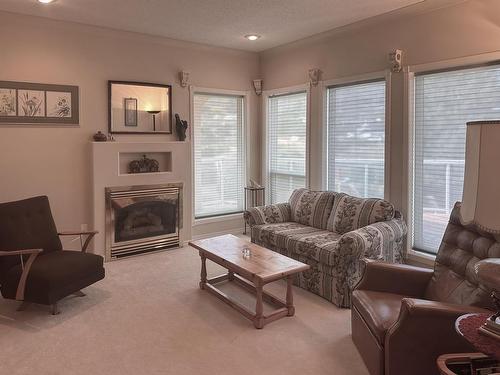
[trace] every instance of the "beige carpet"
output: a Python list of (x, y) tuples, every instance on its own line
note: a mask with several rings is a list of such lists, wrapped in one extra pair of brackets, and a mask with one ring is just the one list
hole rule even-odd
[[(194, 374), (222, 375), (229, 374), (255, 375), (260, 374), (304, 374), (363, 375), (368, 374), (350, 338), (350, 311), (337, 308), (321, 298), (295, 287), (296, 315), (269, 324), (262, 330), (256, 330), (249, 321), (207, 292), (198, 289), (199, 273), (199, 258), (194, 248), (185, 248), (112, 262), (106, 265), (107, 276), (104, 280), (86, 289), (87, 297), (70, 297), (60, 303), (62, 313), (57, 316), (50, 316), (46, 306), (33, 306), (25, 312), (16, 312), (17, 303), (0, 299), (0, 375), (32, 374), (53, 375)], [(284, 293), (284, 283), (278, 281), (267, 288), (277, 294)], [(208, 270), (211, 275), (219, 274), (220, 269), (211, 263)], [(246, 295), (240, 294), (241, 300), (248, 300)], [(231, 294), (240, 291), (230, 288)]]

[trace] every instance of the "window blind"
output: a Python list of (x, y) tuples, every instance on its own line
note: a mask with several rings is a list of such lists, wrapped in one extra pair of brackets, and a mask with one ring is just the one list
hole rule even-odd
[(268, 139), (268, 197), (271, 203), (286, 202), (294, 189), (306, 186), (306, 170), (307, 114), (307, 91), (268, 97), (268, 113), (267, 117)]
[(385, 81), (375, 81), (328, 88), (327, 93), (327, 186), (328, 190), (342, 192), (359, 197), (384, 197), (385, 124), (385, 117), (386, 87)]
[(200, 218), (235, 213), (243, 211), (243, 194), (245, 178), (245, 163), (243, 138), (244, 130), (244, 97), (236, 96), (195, 93), (193, 101), (194, 160), (195, 217)]
[(420, 74), (415, 77), (415, 114), (414, 135), (412, 224), (413, 228), (413, 245), (415, 249), (433, 253), (437, 252), (454, 203), (461, 200), (463, 186), (466, 132), (466, 122), (476, 120), (498, 119), (500, 115), (500, 66), (496, 65), (434, 73)]

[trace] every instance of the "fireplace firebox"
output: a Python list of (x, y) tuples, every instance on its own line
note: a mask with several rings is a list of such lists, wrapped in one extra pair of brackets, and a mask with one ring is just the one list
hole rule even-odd
[(182, 184), (170, 184), (166, 185), (133, 186), (110, 188), (106, 188), (106, 245), (109, 258), (117, 258), (170, 248), (179, 246), (179, 231), (181, 223)]

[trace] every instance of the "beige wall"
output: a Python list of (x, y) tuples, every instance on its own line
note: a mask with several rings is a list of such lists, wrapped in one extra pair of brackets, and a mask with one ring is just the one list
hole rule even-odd
[[(173, 111), (187, 119), (189, 114), (189, 92), (178, 85), (177, 72), (182, 69), (191, 71), (191, 83), (196, 86), (251, 91), (251, 138), (250, 143), (251, 177), (260, 181), (260, 99), (253, 94), (250, 80), (262, 77), (265, 90), (301, 84), (308, 81), (307, 72), (309, 68), (321, 68), (325, 80), (384, 70), (388, 67), (387, 54), (395, 48), (404, 49), (404, 65), (438, 61), (500, 50), (500, 2), (496, 0), (476, 0), (426, 13), (425, 4), (416, 6), (422, 11), (410, 17), (406, 9), (257, 54), (199, 45), (155, 37), (0, 12), (0, 30), (3, 36), (0, 59), (0, 79), (78, 85), (80, 89), (80, 126), (74, 128), (27, 126), (0, 126), (0, 201), (14, 200), (38, 194), (49, 194), (57, 223), (61, 229), (79, 228), (81, 223), (91, 223), (91, 150), (89, 141), (94, 132), (107, 130), (107, 80), (149, 81), (173, 85)], [(390, 189), (389, 198), (400, 207), (404, 206), (405, 147), (403, 107), (404, 76), (400, 73), (392, 75)], [(321, 93), (319, 88), (311, 88), (311, 146), (310, 171), (312, 188), (321, 188), (321, 132), (320, 115)], [(242, 222), (223, 222), (194, 228), (193, 235), (234, 229)], [(117, 136), (117, 140), (172, 140), (173, 136)]]
[[(0, 59), (0, 80), (7, 80), (76, 85), (80, 87), (80, 126), (71, 128), (60, 126), (0, 126), (0, 201), (14, 200), (40, 194), (48, 194), (59, 229), (79, 229), (81, 224), (92, 224), (91, 136), (99, 130), (107, 132), (108, 123), (107, 80), (143, 81), (173, 85), (173, 111), (186, 120), (189, 115), (189, 89), (179, 87), (177, 75), (181, 69), (190, 71), (190, 83), (197, 86), (237, 90), (251, 90), (251, 80), (259, 76), (259, 60), (257, 54), (199, 45), (149, 36), (7, 13), (0, 12), (0, 34), (6, 36), (2, 40)], [(257, 98), (253, 93), (250, 97), (251, 139), (251, 176), (259, 176), (258, 111)], [(150, 141), (173, 140), (175, 136), (115, 136), (118, 141)], [(202, 232), (243, 225), (242, 221), (223, 226), (216, 224), (198, 229)], [(190, 160), (185, 160), (185, 168), (190, 168)]]
[[(323, 71), (322, 79), (327, 80), (364, 74), (372, 72), (382, 71), (388, 68), (388, 55), (395, 47), (404, 50), (404, 65), (413, 65), (487, 53), (500, 50), (500, 0), (475, 0), (429, 12), (425, 10), (425, 3), (418, 6), (422, 11), (410, 17), (407, 13), (408, 9), (383, 16), (266, 51), (261, 54), (261, 75), (264, 81), (265, 90), (301, 84), (308, 81), (308, 69), (318, 68)], [(404, 187), (406, 172), (406, 164), (404, 160), (407, 151), (404, 147), (405, 141), (405, 121), (403, 113), (405, 86), (404, 73), (396, 73), (391, 76), (390, 137), (390, 179), (389, 198), (400, 208), (405, 208), (406, 198)], [(311, 91), (310, 168), (311, 186), (315, 188), (321, 188), (322, 128), (320, 117), (322, 93), (320, 87), (313, 87)]]

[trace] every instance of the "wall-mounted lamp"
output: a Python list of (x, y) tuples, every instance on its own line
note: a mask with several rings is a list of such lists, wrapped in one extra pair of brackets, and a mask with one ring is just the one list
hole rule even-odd
[(314, 68), (316, 69), (310, 69), (308, 72), (310, 80), (311, 85), (313, 86), (317, 86), (319, 82), (321, 75), (322, 71), (320, 69)]
[(259, 96), (262, 94), (262, 86), (263, 80), (261, 79), (256, 79), (254, 80), (253, 81), (253, 85), (256, 95)]
[(403, 51), (399, 49), (395, 49), (394, 51), (389, 54), (389, 61), (391, 65), (391, 71), (395, 73), (401, 72), (402, 68), (402, 59)]
[(190, 73), (186, 71), (180, 71), (179, 74), (180, 86), (182, 87), (186, 87), (188, 86), (189, 76)]

